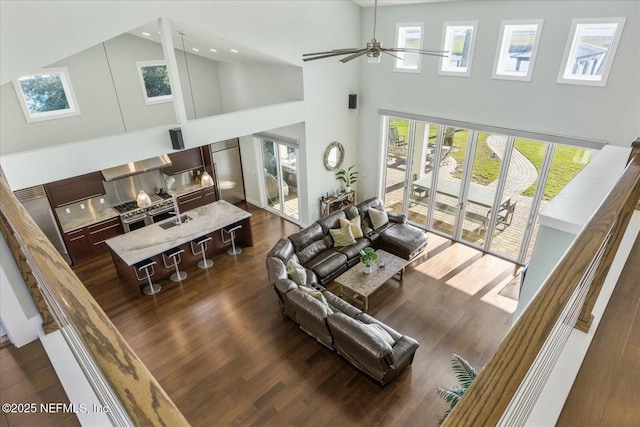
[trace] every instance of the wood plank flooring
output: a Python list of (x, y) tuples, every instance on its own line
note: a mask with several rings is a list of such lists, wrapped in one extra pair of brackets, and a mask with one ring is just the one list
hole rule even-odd
[(52, 366), (40, 341), (37, 340), (18, 348), (11, 345), (0, 349), (0, 403), (31, 404), (37, 405), (34, 412), (24, 413), (0, 412), (0, 426), (80, 426), (79, 421), (73, 413), (48, 413), (40, 410), (40, 404), (59, 403), (69, 405), (69, 400)]
[[(335, 353), (323, 347), (280, 313), (275, 292), (269, 285), (265, 265), (265, 254), (279, 238), (297, 231), (299, 227), (263, 210), (248, 206), (251, 213), (255, 245), (235, 257), (223, 254), (214, 257), (214, 265), (210, 270), (188, 269), (188, 278), (180, 284), (162, 280), (162, 291), (154, 296), (136, 297), (117, 277), (109, 256), (100, 257), (74, 269), (122, 334), (193, 426), (262, 425), (363, 425), (371, 426), (435, 425), (447, 406), (435, 394), (435, 387), (453, 385), (457, 382), (450, 368), (451, 353), (459, 353), (479, 369), (490, 358), (510, 326), (512, 312), (481, 300), (508, 278), (502, 265), (497, 267), (480, 252), (451, 243), (439, 236), (431, 235), (428, 250), (407, 267), (402, 283), (392, 280), (371, 297), (369, 313), (420, 343), (413, 365), (386, 387), (379, 386)], [(480, 261), (487, 266), (476, 273), (456, 281), (456, 276)], [(327, 288), (337, 293), (337, 286), (331, 283)], [(430, 276), (430, 271), (437, 271), (437, 277)]]
[(640, 235), (636, 240), (586, 355), (558, 421), (558, 426), (637, 426), (640, 422), (640, 341)]

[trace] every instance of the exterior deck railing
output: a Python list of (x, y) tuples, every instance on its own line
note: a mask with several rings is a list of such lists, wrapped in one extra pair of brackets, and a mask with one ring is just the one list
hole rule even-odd
[(135, 354), (85, 287), (10, 190), (6, 183), (0, 178), (0, 196), (1, 230), (43, 318), (43, 329), (48, 332), (59, 329), (77, 360), (101, 403), (108, 409), (107, 414), (114, 425), (154, 425), (183, 426), (189, 424), (178, 409), (145, 366)]
[(497, 351), (473, 382), (444, 423), (445, 426), (490, 426), (499, 425), (512, 427), (524, 425), (573, 328), (588, 332), (592, 318), (592, 310), (614, 257), (640, 197), (640, 154), (633, 156), (620, 179), (596, 212), (575, 239), (572, 245), (541, 287), (538, 293), (523, 312), (500, 345)]

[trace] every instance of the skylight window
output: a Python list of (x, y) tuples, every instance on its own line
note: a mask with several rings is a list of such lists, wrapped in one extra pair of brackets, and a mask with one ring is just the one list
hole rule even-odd
[(470, 76), (471, 64), (475, 40), (475, 34), (477, 25), (477, 21), (472, 22), (444, 22), (442, 50), (448, 52), (448, 57), (441, 57), (438, 73), (442, 75), (465, 76)]
[(529, 20), (525, 21), (502, 21), (501, 32), (497, 52), (494, 63), (494, 67), (493, 78), (500, 79), (521, 80), (530, 81), (532, 76), (536, 54), (542, 29), (543, 20)]
[(626, 18), (611, 18), (609, 19), (573, 19), (572, 25), (558, 79), (559, 83), (577, 84), (599, 86), (605, 86), (615, 55), (618, 44)]
[(64, 67), (47, 69), (40, 73), (20, 77), (14, 81), (14, 86), (27, 122), (32, 122), (55, 119), (73, 116), (80, 114), (75, 97), (68, 75), (68, 70)]
[[(396, 37), (396, 47), (401, 48), (409, 48), (422, 49), (422, 37), (424, 30), (424, 23), (410, 23), (408, 24), (397, 24)], [(421, 66), (421, 55), (416, 53), (404, 52), (394, 52), (395, 58), (393, 70), (399, 72), (408, 72), (419, 73)]]
[(139, 61), (135, 64), (137, 65), (143, 93), (146, 105), (150, 105), (160, 103), (172, 101), (172, 94), (167, 67), (165, 61), (159, 60), (154, 61)]

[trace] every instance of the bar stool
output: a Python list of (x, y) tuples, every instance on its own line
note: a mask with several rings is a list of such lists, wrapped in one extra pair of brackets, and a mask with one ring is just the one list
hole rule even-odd
[[(207, 243), (212, 240), (212, 237), (206, 237), (206, 236), (191, 241), (191, 250), (193, 255), (196, 256), (202, 254), (202, 261), (199, 261), (197, 265), (199, 269), (208, 269), (213, 265), (213, 261), (209, 259), (206, 259), (206, 255)], [(200, 251), (196, 251), (196, 247), (200, 247)]]
[[(154, 266), (156, 262), (150, 259), (146, 259), (139, 262), (134, 265), (136, 277), (138, 281), (142, 281), (146, 279), (148, 281), (148, 285), (143, 288), (142, 292), (146, 295), (153, 295), (161, 290), (161, 286), (157, 284), (152, 283), (151, 276), (154, 275)], [(140, 274), (144, 271), (146, 277), (140, 277)]]
[[(232, 242), (232, 247), (227, 250), (228, 255), (236, 255), (242, 252), (242, 248), (236, 247), (235, 242), (235, 232), (243, 227), (242, 225), (238, 225), (228, 230), (224, 228), (221, 231), (221, 238), (223, 243), (227, 243)], [(225, 232), (230, 235), (230, 239), (225, 240), (224, 234)]]
[(167, 264), (167, 259), (173, 259), (173, 262), (176, 272), (170, 276), (170, 280), (177, 282), (182, 280), (187, 277), (187, 273), (178, 269), (178, 265), (181, 260), (180, 254), (184, 253), (184, 249), (175, 248), (170, 250), (163, 253), (163, 261), (165, 268), (170, 268), (171, 266)]

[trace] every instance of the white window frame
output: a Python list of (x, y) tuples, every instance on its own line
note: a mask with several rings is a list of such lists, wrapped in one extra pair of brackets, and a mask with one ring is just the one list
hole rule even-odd
[[(13, 80), (15, 90), (27, 122), (30, 123), (48, 120), (65, 118), (80, 115), (78, 104), (69, 75), (67, 67), (55, 67), (43, 69), (39, 72), (20, 77), (19, 79)], [(32, 113), (27, 105), (26, 98), (19, 80), (25, 77), (39, 76), (57, 74), (60, 76), (62, 85), (69, 108), (65, 109), (38, 113)]]
[[(565, 50), (558, 76), (557, 83), (605, 87), (609, 73), (615, 58), (616, 52), (626, 20), (623, 16), (618, 18), (576, 18), (572, 20), (571, 29), (566, 43)], [(597, 25), (618, 24), (610, 46), (606, 56), (604, 67), (601, 76), (577, 75), (567, 72), (567, 68), (575, 61), (575, 51), (577, 46), (579, 25)]]
[[(536, 56), (542, 32), (544, 19), (532, 19), (530, 20), (502, 20), (501, 27), (494, 63), (492, 77), (494, 79), (499, 79), (529, 81), (531, 80), (534, 68)], [(516, 71), (507, 71), (502, 69), (502, 59), (505, 55), (504, 50), (510, 46), (510, 38), (506, 38), (512, 34), (506, 31), (507, 27), (520, 25), (536, 25), (537, 27), (526, 74)]]
[(442, 37), (442, 50), (450, 53), (451, 51), (452, 37), (448, 38), (449, 28), (462, 27), (471, 27), (472, 34), (469, 45), (468, 58), (466, 68), (457, 67), (457, 68), (445, 67), (449, 58), (448, 57), (441, 57), (438, 70), (438, 74), (443, 75), (464, 77), (468, 77), (470, 76), (475, 44), (478, 21), (456, 21), (454, 22), (444, 22)]
[(168, 66), (165, 60), (149, 60), (147, 61), (137, 61), (136, 64), (140, 81), (143, 97), (146, 105), (152, 105), (162, 103), (171, 102), (173, 99), (173, 89), (171, 95), (166, 95), (151, 97), (148, 96), (144, 79), (143, 72), (143, 67), (158, 66), (163, 66), (167, 67), (167, 73), (168, 71)]
[[(408, 53), (398, 52), (392, 52), (392, 54), (401, 58), (402, 59), (394, 58), (393, 65), (393, 72), (420, 73), (421, 69), (422, 55), (409, 53), (411, 55), (416, 55), (416, 68), (413, 68), (404, 66), (404, 56)], [(422, 49), (424, 36), (424, 22), (415, 22), (411, 23), (396, 23), (396, 40), (395, 47), (402, 48), (406, 47), (404, 44), (405, 40), (400, 40), (400, 32), (401, 28), (414, 27), (420, 27), (420, 36), (418, 49)]]

